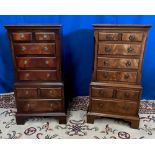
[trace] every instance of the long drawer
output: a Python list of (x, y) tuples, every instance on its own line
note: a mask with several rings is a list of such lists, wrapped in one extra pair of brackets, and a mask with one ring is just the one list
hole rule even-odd
[(31, 81), (54, 81), (59, 80), (60, 77), (57, 77), (57, 71), (55, 70), (49, 71), (45, 70), (47, 71), (43, 70), (45, 71), (41, 70), (43, 71), (37, 70), (32, 70), (26, 71), (28, 70), (21, 70), (23, 71), (18, 71), (17, 74), (17, 78), (18, 80)]
[(101, 42), (99, 42), (98, 49), (98, 54), (105, 55), (122, 55), (131, 56), (140, 55), (141, 53), (141, 44), (113, 44)]
[(139, 59), (135, 59), (123, 58), (112, 58), (102, 57), (98, 57), (97, 60), (97, 67), (100, 68), (116, 68), (131, 69), (138, 69), (139, 65)]
[(56, 47), (55, 43), (15, 43), (14, 46), (14, 50), (15, 54), (20, 55), (30, 54), (32, 55), (36, 54), (35, 55), (37, 54), (38, 55), (48, 55), (55, 56), (56, 52)]
[(110, 100), (98, 99), (93, 99), (92, 97), (91, 102), (91, 112), (97, 113), (114, 114), (118, 114), (129, 115), (134, 116), (132, 115), (137, 115), (139, 105), (138, 102), (133, 101), (117, 100), (118, 101), (114, 100)]
[(137, 72), (121, 71), (115, 71), (101, 70), (97, 70), (96, 75), (97, 81), (108, 81), (119, 82), (123, 82), (136, 83), (137, 81), (137, 76), (138, 78), (137, 73)]
[(57, 65), (57, 61), (56, 57), (17, 57), (16, 59), (17, 67), (21, 69), (37, 69), (42, 68), (46, 69), (46, 68), (48, 69), (53, 68), (51, 69), (56, 69)]
[(53, 100), (55, 99), (51, 100), (18, 100), (17, 105), (17, 109), (20, 114), (20, 112), (29, 113), (36, 113), (51, 112), (60, 112), (64, 111), (64, 105), (62, 100), (60, 99)]

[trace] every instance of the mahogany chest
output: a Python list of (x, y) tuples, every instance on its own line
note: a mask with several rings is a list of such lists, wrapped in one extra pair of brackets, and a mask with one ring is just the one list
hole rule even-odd
[(9, 38), (11, 42), (12, 52), (14, 62), (15, 70), (15, 83), (14, 88), (17, 108), (16, 119), (17, 124), (23, 124), (26, 119), (33, 116), (51, 116), (59, 119), (59, 123), (66, 123), (66, 114), (64, 100), (64, 85), (62, 80), (61, 61), (61, 46), (60, 48), (61, 40), (61, 25), (9, 25), (5, 26), (8, 31)]
[(103, 117), (116, 118), (131, 122), (131, 126), (134, 128), (139, 128), (139, 118), (138, 113), (142, 87), (141, 86), (141, 74), (144, 52), (147, 36), (148, 30), (151, 26), (143, 25), (94, 25), (94, 62), (93, 77), (90, 86), (90, 103), (87, 116), (87, 123), (93, 123), (95, 118)]

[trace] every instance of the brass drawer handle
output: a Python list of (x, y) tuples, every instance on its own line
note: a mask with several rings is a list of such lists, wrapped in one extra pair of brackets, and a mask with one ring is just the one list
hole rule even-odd
[(126, 64), (127, 67), (130, 67), (131, 65), (131, 61), (127, 61)]
[(21, 51), (25, 51), (26, 49), (26, 47), (22, 46), (21, 49)]
[(105, 93), (104, 90), (100, 90), (99, 93), (100, 95), (104, 96)]
[(52, 110), (53, 110), (54, 107), (53, 104), (50, 104), (51, 111)]
[(107, 34), (106, 37), (107, 40), (113, 40), (113, 35), (111, 34)]
[(31, 110), (30, 109), (30, 104), (27, 104), (27, 111)]
[(127, 92), (125, 92), (124, 95), (124, 97), (128, 98), (130, 94)]
[(22, 32), (20, 35), (21, 40), (22, 39), (24, 39), (24, 34)]
[(45, 64), (48, 65), (49, 63), (48, 59), (47, 61), (46, 59)]
[(44, 39), (47, 39), (47, 35), (45, 33), (43, 36)]
[(29, 77), (29, 73), (26, 73), (25, 77), (26, 75), (27, 79)]
[(44, 51), (48, 51), (49, 50), (48, 47), (44, 47)]
[(128, 53), (132, 53), (134, 50), (134, 48), (130, 47), (127, 49)]
[(24, 65), (28, 64), (28, 61), (26, 59), (24, 62)]
[(104, 78), (108, 78), (108, 73), (106, 72), (104, 72), (103, 75)]
[(107, 53), (111, 52), (112, 49), (109, 47), (105, 47), (105, 52)]
[(49, 92), (51, 96), (53, 93), (53, 91), (51, 90)]
[(136, 39), (134, 35), (130, 35), (129, 38), (130, 41), (135, 41), (135, 39)]
[(106, 60), (104, 60), (103, 63), (104, 66), (107, 66), (108, 65), (108, 61)]
[(124, 77), (125, 80), (129, 79), (129, 74), (126, 74)]
[(47, 78), (51, 77), (50, 76), (50, 73), (47, 73)]
[(28, 95), (29, 93), (28, 89), (27, 91), (26, 89), (25, 94)]

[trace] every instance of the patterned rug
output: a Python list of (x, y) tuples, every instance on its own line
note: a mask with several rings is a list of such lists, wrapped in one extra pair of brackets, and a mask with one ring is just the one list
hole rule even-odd
[(132, 129), (129, 123), (120, 120), (103, 118), (104, 119), (97, 119), (94, 124), (89, 124), (85, 123), (86, 117), (86, 112), (89, 102), (89, 97), (85, 96), (78, 97), (74, 98), (69, 109), (68, 114), (68, 120), (66, 125), (59, 125), (57, 120), (50, 118), (34, 118), (30, 119), (23, 125), (16, 125), (15, 116), (16, 111), (14, 94), (11, 93), (0, 95), (0, 138), (7, 139), (72, 139), (129, 139), (155, 139), (155, 101), (142, 100), (141, 103), (139, 112), (140, 118), (140, 129)]

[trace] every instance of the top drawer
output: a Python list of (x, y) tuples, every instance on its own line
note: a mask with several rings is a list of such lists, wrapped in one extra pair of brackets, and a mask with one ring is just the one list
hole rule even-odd
[(13, 32), (12, 35), (13, 41), (31, 41), (32, 39), (32, 32)]
[(53, 32), (36, 32), (35, 35), (35, 39), (39, 41), (48, 41), (55, 40), (55, 33)]
[(143, 39), (143, 33), (139, 32), (126, 32), (120, 33), (122, 32), (118, 33), (113, 32), (115, 33), (108, 32), (110, 33), (106, 32), (99, 32), (99, 41), (122, 41), (137, 42), (141, 42)]
[(121, 40), (121, 35), (122, 37), (121, 33), (109, 33), (103, 32), (99, 32), (99, 40), (108, 41), (116, 41)]
[[(17, 32), (13, 32), (12, 35), (13, 41), (33, 41), (31, 40), (38, 41), (49, 41), (56, 40), (56, 36), (55, 32)], [(34, 36), (36, 37), (32, 38), (32, 34), (33, 33), (33, 37)]]

